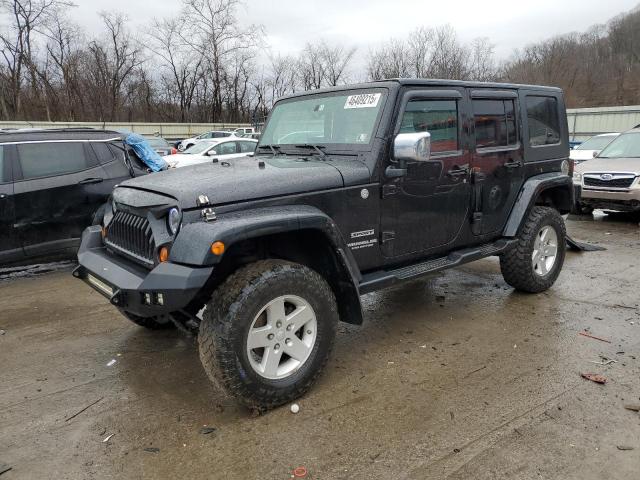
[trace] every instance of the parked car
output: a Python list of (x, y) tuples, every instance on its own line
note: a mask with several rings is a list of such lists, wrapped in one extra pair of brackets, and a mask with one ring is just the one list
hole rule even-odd
[(195, 137), (191, 137), (183, 140), (179, 143), (178, 150), (183, 151), (202, 140), (218, 139), (236, 136), (234, 132), (220, 130), (218, 131), (209, 131)]
[(570, 157), (576, 165), (584, 161), (592, 159), (596, 155), (619, 135), (619, 133), (607, 133), (593, 136), (570, 151)]
[(145, 138), (151, 147), (161, 156), (165, 156), (177, 153), (177, 149), (172, 146), (168, 141), (163, 138), (159, 136), (145, 136)]
[(88, 227), (78, 254), (79, 267), (72, 273), (100, 293), (129, 320), (148, 329), (179, 328), (197, 332), (201, 362), (209, 377), (243, 404), (259, 411), (282, 405), (304, 394), (316, 381), (327, 362), (340, 321), (361, 325), (364, 315), (360, 295), (483, 258), (498, 255), (504, 280), (517, 290), (536, 294), (550, 288), (559, 276), (565, 258), (566, 234), (563, 216), (572, 209), (572, 185), (564, 95), (559, 88), (437, 80), (400, 79), (300, 93), (275, 102), (253, 161), (233, 160), (159, 173), (122, 183), (114, 190), (112, 210), (102, 226)]
[(591, 213), (595, 208), (622, 211), (640, 211), (640, 128), (635, 128), (618, 136), (603, 149), (596, 157), (581, 163), (575, 167), (573, 176), (576, 202), (574, 208), (574, 213)]
[(236, 136), (243, 137), (248, 137), (254, 134), (258, 133), (255, 128), (251, 127), (243, 127), (239, 128), (236, 128), (233, 132)]
[(129, 178), (146, 174), (148, 169), (140, 162), (132, 151), (126, 155), (121, 133), (88, 129), (60, 129), (56, 130), (35, 130), (0, 133), (0, 264), (18, 262), (43, 256), (75, 251), (80, 242), (81, 232), (95, 219), (100, 221), (100, 211), (115, 185)]
[(226, 160), (246, 156), (254, 152), (258, 141), (249, 139), (238, 139), (234, 138), (229, 140), (225, 139), (201, 141), (192, 146), (183, 152), (173, 155), (164, 157), (165, 161), (169, 164), (170, 168), (177, 168), (209, 162), (217, 160)]

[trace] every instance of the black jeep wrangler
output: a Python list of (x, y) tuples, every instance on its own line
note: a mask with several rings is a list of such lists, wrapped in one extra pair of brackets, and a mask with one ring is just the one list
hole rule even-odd
[(359, 296), (397, 283), (497, 254), (506, 283), (521, 291), (535, 293), (548, 289), (558, 277), (565, 257), (565, 227), (561, 215), (571, 210), (573, 193), (566, 116), (562, 90), (547, 87), (426, 80), (391, 80), (310, 92), (282, 99), (274, 106), (254, 156), (227, 162), (216, 161), (127, 181), (116, 188), (103, 225), (86, 229), (78, 255), (80, 265), (73, 273), (104, 295), (131, 321), (150, 329), (175, 328), (197, 331), (201, 361), (211, 379), (250, 408), (265, 409), (293, 400), (309, 389), (327, 361), (339, 320), (359, 325), (363, 320)]

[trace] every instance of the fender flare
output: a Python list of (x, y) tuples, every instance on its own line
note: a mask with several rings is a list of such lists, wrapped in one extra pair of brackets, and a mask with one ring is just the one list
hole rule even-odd
[(318, 208), (307, 205), (290, 205), (286, 206), (267, 207), (222, 214), (213, 222), (199, 222), (183, 225), (170, 251), (170, 261), (183, 264), (202, 266), (214, 266), (220, 262), (224, 256), (217, 256), (211, 253), (211, 243), (218, 241), (223, 242), (227, 250), (238, 242), (274, 234), (307, 230), (316, 230), (325, 237), (335, 253), (339, 272), (337, 285), (333, 285), (341, 319), (349, 323), (362, 324), (362, 311), (358, 286), (362, 277), (354, 257), (345, 242), (338, 227), (332, 219)]
[(523, 185), (512, 209), (503, 231), (503, 236), (508, 237), (516, 237), (521, 224), (542, 193), (547, 190), (556, 188), (567, 189), (569, 197), (567, 204), (558, 205), (564, 210), (569, 213), (572, 207), (574, 191), (572, 178), (567, 175), (560, 172), (551, 172), (530, 177)]

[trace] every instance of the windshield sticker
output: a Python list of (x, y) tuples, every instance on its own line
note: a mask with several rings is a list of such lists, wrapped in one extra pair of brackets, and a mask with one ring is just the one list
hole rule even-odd
[(382, 93), (376, 93), (374, 94), (361, 94), (348, 96), (343, 109), (362, 108), (373, 108), (377, 106)]

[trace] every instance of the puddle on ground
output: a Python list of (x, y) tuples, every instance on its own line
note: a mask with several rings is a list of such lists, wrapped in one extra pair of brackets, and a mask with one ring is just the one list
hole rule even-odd
[(23, 266), (4, 267), (0, 267), (0, 282), (4, 282), (22, 278), (36, 277), (37, 276), (52, 272), (61, 271), (70, 271), (77, 263), (73, 261), (57, 261), (59, 262), (41, 263)]

